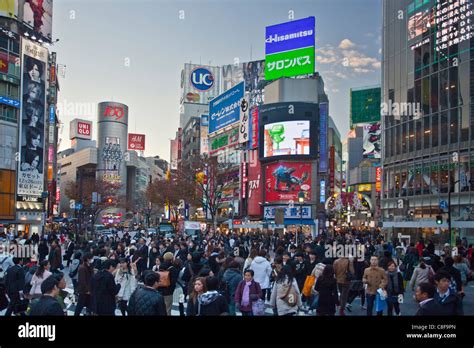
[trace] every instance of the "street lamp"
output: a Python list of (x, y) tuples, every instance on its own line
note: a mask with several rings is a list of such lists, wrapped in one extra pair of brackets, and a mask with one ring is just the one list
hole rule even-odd
[[(300, 232), (302, 235), (302, 206), (304, 202), (304, 192), (300, 191), (298, 194), (298, 200), (300, 204)], [(298, 233), (296, 233), (296, 246), (298, 246)]]

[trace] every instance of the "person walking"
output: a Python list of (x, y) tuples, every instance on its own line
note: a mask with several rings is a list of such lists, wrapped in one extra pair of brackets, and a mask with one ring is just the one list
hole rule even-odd
[(408, 286), (413, 292), (417, 288), (419, 284), (423, 283), (432, 282), (432, 279), (434, 275), (434, 271), (431, 266), (426, 264), (423, 258), (422, 257), (418, 266), (416, 266), (414, 270)]
[(20, 312), (21, 315), (25, 315), (18, 308), (21, 303), (21, 297), (20, 293), (24, 288), (25, 277), (25, 273), (22, 266), (23, 260), (17, 257), (13, 257), (13, 266), (9, 267), (6, 273), (5, 280), (5, 284), (6, 292), (8, 296), (10, 301), (6, 311), (5, 316), (11, 316), (12, 312), (16, 314)]
[(436, 286), (436, 292), (434, 298), (437, 303), (440, 306), (438, 315), (445, 316), (462, 316), (463, 312), (462, 299), (451, 286), (451, 275), (447, 272), (443, 271), (439, 271), (434, 275), (434, 279)]
[(66, 267), (69, 267), (69, 265), (71, 261), (71, 257), (73, 256), (75, 248), (75, 244), (68, 236), (66, 243), (66, 250), (65, 254), (64, 259), (67, 263), (66, 262)]
[(78, 272), (78, 282), (77, 284), (78, 300), (75, 311), (75, 316), (79, 316), (81, 313), (84, 307), (86, 307), (88, 313), (91, 313), (91, 283), (94, 273), (92, 265), (92, 261), (93, 257), (91, 253), (86, 253), (82, 258), (82, 263), (79, 267)]
[(465, 261), (461, 255), (458, 255), (453, 258), (454, 262), (454, 263), (453, 267), (457, 269), (460, 272), (461, 276), (461, 282), (463, 286), (467, 285), (467, 281), (470, 277), (472, 273), (468, 266), (466, 261)]
[(244, 279), (240, 281), (235, 291), (234, 301), (238, 310), (242, 313), (242, 316), (253, 316), (253, 303), (261, 299), (262, 295), (262, 291), (260, 287), (259, 283), (255, 282), (254, 277), (254, 270), (249, 269), (244, 272)]
[(206, 280), (207, 292), (199, 296), (198, 297), (198, 303), (197, 316), (218, 316), (228, 314), (228, 304), (223, 295), (219, 294), (218, 289), (218, 281), (217, 277), (209, 276)]
[(60, 270), (62, 267), (62, 260), (61, 249), (57, 241), (55, 239), (51, 244), (51, 249), (48, 258), (50, 265), (51, 272), (55, 272)]
[(401, 315), (400, 308), (400, 304), (403, 300), (404, 288), (403, 282), (403, 278), (402, 273), (398, 271), (396, 263), (392, 260), (388, 262), (387, 269), (387, 278), (388, 280), (386, 289), (387, 293), (388, 316), (393, 316), (394, 309), (397, 316)]
[(64, 316), (64, 312), (57, 298), (60, 292), (59, 283), (54, 276), (50, 276), (41, 282), (41, 291), (42, 295), (38, 298), (32, 302), (29, 314), (31, 316)]
[(49, 271), (50, 267), (49, 261), (45, 260), (40, 263), (40, 264), (38, 268), (34, 274), (31, 280), (31, 288), (29, 294), (30, 295), (32, 300), (41, 297), (43, 293), (41, 289), (41, 286), (44, 280), (48, 278), (48, 277), (52, 275), (53, 274)]
[(199, 277), (194, 280), (194, 281), (186, 310), (186, 316), (195, 316), (197, 315), (198, 303), (198, 297), (206, 292), (207, 292), (205, 277)]
[(418, 284), (416, 288), (415, 295), (416, 300), (419, 304), (419, 308), (414, 316), (436, 316), (440, 315), (440, 307), (434, 299), (436, 291), (436, 287), (432, 284), (428, 282), (424, 282)]
[(118, 306), (123, 316), (125, 316), (127, 312), (127, 304), (130, 299), (132, 293), (134, 292), (137, 285), (136, 276), (137, 275), (136, 264), (131, 265), (129, 261), (125, 258), (121, 258), (119, 261), (119, 267), (115, 275), (115, 283), (120, 285), (120, 289), (117, 295), (118, 301)]
[(116, 296), (120, 290), (121, 286), (120, 284), (116, 284), (113, 274), (116, 269), (116, 262), (113, 260), (107, 260), (102, 263), (102, 269), (92, 277), (91, 287), (92, 303), (93, 312), (97, 315), (110, 316), (115, 316), (116, 300)]
[[(373, 309), (378, 289), (385, 289), (388, 281), (386, 273), (384, 269), (378, 266), (379, 262), (377, 256), (372, 256), (370, 260), (370, 266), (365, 269), (362, 280), (366, 287), (367, 311), (367, 316), (372, 316), (373, 312)], [(378, 316), (383, 313), (378, 312)]]
[(144, 271), (144, 286), (138, 286), (132, 295), (129, 302), (128, 309), (129, 316), (165, 316), (167, 315), (165, 303), (163, 296), (157, 291), (160, 281), (160, 275), (152, 271)]
[(236, 310), (235, 293), (237, 288), (239, 284), (242, 280), (242, 277), (239, 264), (235, 261), (231, 261), (228, 267), (225, 271), (223, 275), (222, 280), (226, 285), (228, 298), (225, 299), (229, 304), (229, 315), (236, 315)]
[(350, 259), (346, 257), (342, 257), (334, 261), (333, 268), (335, 275), (337, 284), (340, 294), (340, 305), (339, 314), (344, 317), (345, 313), (345, 310), (348, 298), (349, 290), (351, 282), (354, 278), (354, 274), (355, 272), (353, 263)]
[(301, 295), (296, 280), (293, 275), (293, 271), (291, 265), (284, 265), (278, 275), (271, 293), (270, 305), (277, 310), (278, 316), (294, 316), (302, 306)]
[(321, 276), (317, 278), (314, 289), (319, 297), (318, 303), (317, 314), (321, 316), (334, 316), (336, 311), (336, 306), (339, 305), (338, 292), (338, 286), (333, 266), (328, 264), (324, 269)]
[(256, 256), (252, 262), (250, 267), (254, 272), (254, 277), (255, 281), (259, 283), (261, 287), (262, 291), (262, 297), (263, 301), (270, 290), (270, 277), (272, 272), (272, 268), (270, 262), (266, 258), (266, 250), (263, 249), (258, 252), (258, 256)]
[(163, 285), (163, 282), (160, 282), (160, 286), (158, 290), (164, 299), (167, 313), (168, 316), (171, 316), (172, 305), (173, 301), (173, 294), (175, 290), (177, 283), (179, 274), (179, 270), (175, 267), (173, 263), (174, 257), (171, 252), (168, 252), (163, 255), (163, 263), (160, 264), (158, 272), (160, 273), (160, 280), (167, 279), (165, 285)]

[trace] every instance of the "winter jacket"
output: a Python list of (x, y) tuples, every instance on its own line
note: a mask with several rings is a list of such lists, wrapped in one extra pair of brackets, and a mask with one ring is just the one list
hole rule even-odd
[(418, 285), (422, 283), (429, 282), (429, 276), (430, 272), (432, 272), (434, 276), (434, 272), (430, 265), (426, 265), (426, 266), (423, 270), (421, 267), (417, 266), (413, 272), (413, 274), (409, 283), (409, 287), (414, 291)]
[(138, 286), (134, 292), (131, 297), (128, 305), (128, 309), (129, 315), (134, 316), (167, 316), (166, 308), (163, 296), (156, 290), (148, 287)]
[(314, 289), (318, 292), (319, 298), (318, 314), (325, 315), (334, 315), (336, 311), (336, 307), (339, 303), (337, 285), (336, 279), (324, 279), (321, 277), (317, 279)]
[(441, 316), (463, 316), (463, 311), (462, 302), (461, 298), (457, 295), (450, 293), (448, 295), (444, 300), (442, 300), (437, 290), (433, 299), (439, 304), (439, 310), (437, 314)]
[(93, 276), (91, 284), (92, 304), (93, 311), (98, 315), (106, 315), (111, 316), (115, 315), (115, 311), (116, 305), (115, 297), (120, 290), (120, 284), (116, 284), (113, 275), (109, 272), (103, 269)]
[(173, 295), (177, 282), (179, 274), (179, 270), (169, 262), (164, 262), (166, 263), (162, 263), (159, 267), (159, 271), (169, 271), (170, 286), (166, 287), (158, 288), (158, 290), (162, 295), (163, 296), (168, 296)]
[(462, 289), (462, 285), (461, 274), (454, 266), (445, 266), (441, 268), (440, 267), (439, 272), (445, 272), (451, 275), (452, 279), (452, 281), (455, 281), (456, 283), (456, 289), (459, 293)]
[(6, 293), (11, 297), (10, 295), (15, 295), (24, 289), (25, 281), (25, 273), (23, 268), (19, 265), (14, 265), (7, 270), (5, 278)]
[(233, 302), (235, 294), (237, 287), (242, 280), (242, 276), (239, 270), (238, 270), (230, 268), (224, 272), (222, 280), (227, 284), (229, 292), (230, 297), (230, 301)]
[(120, 268), (115, 275), (115, 283), (120, 285), (120, 289), (117, 295), (121, 300), (127, 301), (129, 300), (137, 285), (136, 277), (133, 273), (127, 272), (123, 272)]
[(44, 270), (43, 276), (39, 277), (35, 274), (33, 276), (31, 282), (31, 286), (30, 295), (40, 295), (42, 294), (41, 290), (41, 286), (44, 280), (48, 278), (48, 277), (52, 275), (52, 273), (47, 270)]
[(293, 313), (297, 313), (298, 309), (302, 306), (301, 297), (300, 293), (296, 279), (293, 279), (292, 286), (296, 290), (297, 296), (297, 305), (292, 307), (287, 304), (283, 299), (287, 293), (288, 289), (288, 279), (281, 283), (279, 282), (275, 282), (271, 295), (270, 304), (274, 309), (276, 307), (279, 316), (281, 316)]
[(353, 275), (355, 272), (354, 267), (352, 262), (347, 258), (340, 258), (335, 261), (333, 265), (337, 284), (349, 284), (350, 280), (347, 279), (346, 274), (349, 270)]
[[(70, 269), (69, 275), (70, 274), (75, 272), (75, 275), (70, 279), (78, 281), (79, 274), (80, 260), (78, 259), (74, 259), (71, 264)], [(77, 272), (76, 270), (77, 268)]]
[(458, 263), (453, 265), (453, 267), (457, 269), (460, 273), (461, 274), (461, 278), (462, 284), (465, 284), (467, 280), (468, 276), (468, 274), (471, 272), (466, 264), (467, 263), (461, 262), (463, 263)]
[(51, 269), (59, 269), (62, 263), (62, 261), (61, 250), (59, 246), (55, 248), (52, 248), (49, 254), (48, 260), (51, 266)]
[[(387, 284), (386, 288), (388, 296), (397, 296), (404, 293), (405, 291), (403, 281), (403, 277), (401, 273), (399, 272), (395, 272), (395, 274), (390, 274), (390, 272), (387, 272)], [(397, 281), (398, 282), (398, 286), (394, 286), (396, 281)], [(394, 278), (396, 277), (398, 278), (397, 280)]]
[(266, 289), (270, 288), (270, 277), (272, 270), (271, 264), (265, 257), (257, 256), (252, 262), (250, 267), (254, 272), (254, 280), (259, 283), (262, 289)]
[(246, 281), (242, 279), (239, 283), (235, 291), (234, 300), (237, 308), (242, 312), (252, 312), (252, 302), (256, 301), (262, 297), (262, 291), (259, 284), (253, 280), (250, 285), (249, 292), (250, 303), (248, 305), (244, 306), (241, 305), (244, 289), (246, 285)]
[(94, 272), (92, 266), (87, 266), (83, 264), (79, 266), (78, 273), (78, 284), (77, 288), (78, 294), (82, 295), (91, 293), (91, 283)]
[(366, 293), (374, 296), (379, 288), (385, 288), (388, 281), (386, 273), (384, 269), (379, 267), (368, 267), (364, 272), (363, 279), (363, 283), (367, 285)]
[(46, 295), (44, 295), (32, 302), (30, 311), (29, 316), (64, 316), (64, 312), (60, 304), (56, 298)]
[(228, 313), (228, 304), (224, 297), (216, 291), (209, 291), (199, 296), (198, 297), (198, 301), (197, 306), (198, 304), (197, 316), (217, 316)]
[(306, 268), (306, 264), (304, 261), (300, 263), (299, 262), (295, 262), (295, 268), (294, 266), (295, 272), (295, 278), (297, 282), (299, 288), (301, 291), (303, 287), (305, 282), (307, 273)]

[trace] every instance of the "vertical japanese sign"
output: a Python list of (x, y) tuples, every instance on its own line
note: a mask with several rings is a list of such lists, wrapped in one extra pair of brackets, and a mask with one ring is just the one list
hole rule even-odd
[(247, 95), (242, 101), (240, 109), (240, 117), (239, 138), (239, 143), (246, 143), (249, 139), (249, 99)]
[(320, 135), (319, 140), (320, 138), (319, 151), (319, 172), (323, 173), (327, 172), (328, 166), (328, 161), (327, 157), (328, 153), (327, 148), (327, 129), (328, 107), (328, 103), (320, 103), (319, 106), (320, 130)]
[(381, 186), (382, 168), (380, 167), (376, 167), (376, 191), (379, 192), (381, 191)]
[(259, 133), (259, 129), (258, 124), (259, 126), (258, 117), (259, 117), (258, 106), (256, 106), (251, 110), (250, 115), (251, 113), (250, 132), (250, 137), (251, 137), (249, 145), (249, 149), (255, 149), (258, 147)]
[(43, 47), (25, 39), (22, 39), (22, 57), (21, 112), (19, 147), (18, 184), (17, 190), (18, 200), (34, 200), (38, 201), (41, 197), (44, 187), (44, 166), (46, 98), (46, 73), (48, 58), (48, 50)]
[(330, 193), (334, 193), (335, 181), (335, 148), (336, 147), (332, 146), (330, 148), (330, 170), (329, 175), (330, 179)]
[(201, 115), (200, 122), (200, 153), (201, 155), (208, 154), (209, 152), (209, 140), (208, 136), (209, 124), (209, 115)]

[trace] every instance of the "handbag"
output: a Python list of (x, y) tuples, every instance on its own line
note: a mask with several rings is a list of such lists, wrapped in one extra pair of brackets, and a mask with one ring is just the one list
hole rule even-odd
[(379, 293), (377, 293), (376, 296), (375, 304), (375, 308), (376, 312), (383, 312), (387, 307), (387, 301), (382, 299)]
[(263, 316), (265, 312), (265, 303), (262, 299), (258, 299), (257, 301), (252, 302), (252, 312), (254, 316)]
[(312, 296), (311, 295), (311, 291), (313, 286), (314, 286), (316, 278), (314, 275), (311, 275), (307, 276), (302, 290), (302, 294), (306, 297)]

